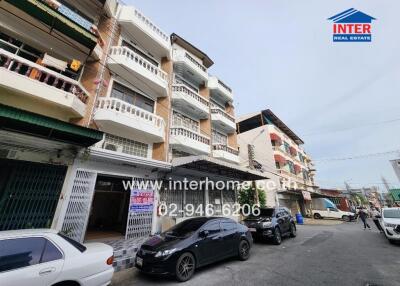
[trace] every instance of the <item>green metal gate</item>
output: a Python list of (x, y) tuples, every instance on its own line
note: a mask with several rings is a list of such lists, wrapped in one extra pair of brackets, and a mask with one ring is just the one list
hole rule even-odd
[(5, 230), (29, 228), (47, 228), (51, 226), (52, 221), (57, 205), (64, 180), (67, 168), (66, 166), (61, 166), (30, 162), (12, 160), (0, 159), (0, 230)]

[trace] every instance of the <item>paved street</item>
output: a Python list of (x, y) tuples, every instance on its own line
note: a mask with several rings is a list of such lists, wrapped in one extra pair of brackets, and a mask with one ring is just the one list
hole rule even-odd
[[(344, 223), (338, 225), (320, 226), (316, 225), (298, 226), (298, 236), (294, 239), (287, 239), (279, 246), (258, 243), (253, 246), (251, 258), (247, 261), (243, 262), (232, 259), (198, 270), (191, 281), (178, 285), (269, 285), (338, 285), (342, 286), (371, 285), (400, 285), (400, 245), (391, 245), (376, 229), (364, 231), (359, 223)], [(151, 277), (141, 274), (135, 268), (115, 274), (113, 285), (127, 286), (132, 285), (173, 285), (178, 284), (173, 278)]]

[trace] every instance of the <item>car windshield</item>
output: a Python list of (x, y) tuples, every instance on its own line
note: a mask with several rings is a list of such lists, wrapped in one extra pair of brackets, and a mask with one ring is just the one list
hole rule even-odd
[(384, 211), (384, 217), (387, 218), (399, 218), (400, 220), (400, 209), (387, 209), (385, 210)]
[(202, 219), (190, 219), (179, 223), (164, 233), (167, 234), (165, 235), (180, 237), (186, 237), (190, 236), (193, 232), (197, 231), (207, 220), (206, 218)]

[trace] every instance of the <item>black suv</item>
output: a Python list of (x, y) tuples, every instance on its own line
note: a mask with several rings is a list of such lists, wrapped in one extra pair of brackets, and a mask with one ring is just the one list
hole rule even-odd
[(272, 239), (273, 243), (279, 245), (282, 241), (282, 237), (285, 236), (296, 237), (296, 227), (295, 222), (288, 209), (283, 207), (278, 207), (276, 208), (260, 208), (260, 214), (257, 216), (252, 215), (246, 218), (243, 222), (248, 227), (251, 232), (254, 239)]

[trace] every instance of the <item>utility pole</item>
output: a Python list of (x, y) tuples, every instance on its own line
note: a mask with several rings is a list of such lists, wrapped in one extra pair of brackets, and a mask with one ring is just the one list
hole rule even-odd
[[(256, 169), (254, 167), (255, 154), (254, 145), (250, 144), (248, 144), (248, 149), (249, 167), (252, 170)], [(252, 184), (252, 188), (254, 191), (254, 200), (256, 204), (259, 204), (259, 200), (258, 193), (255, 181), (253, 179)]]

